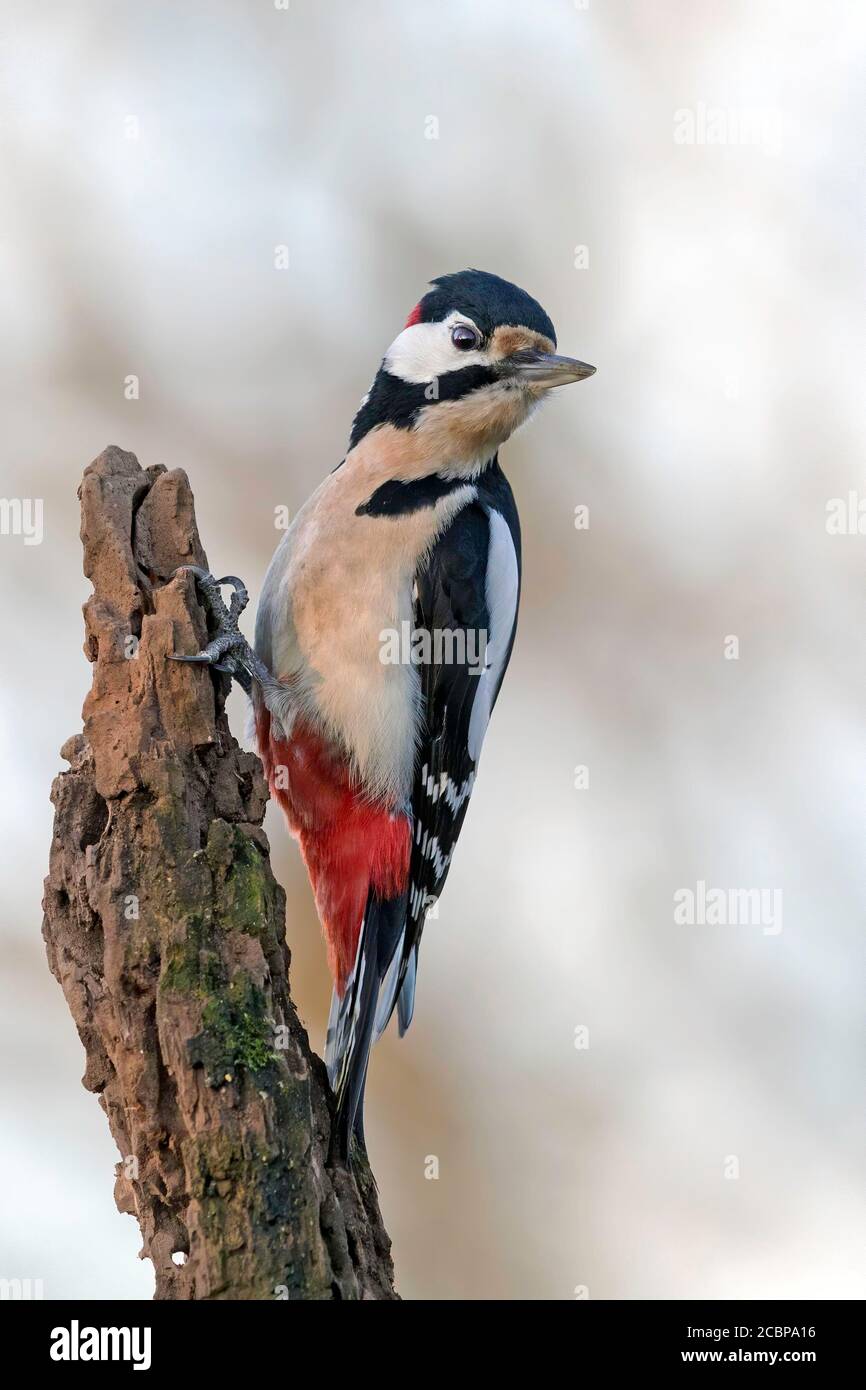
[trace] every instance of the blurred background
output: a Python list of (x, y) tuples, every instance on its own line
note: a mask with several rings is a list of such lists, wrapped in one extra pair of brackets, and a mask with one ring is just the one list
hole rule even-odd
[[(866, 1296), (862, 1084), (866, 659), (863, 640), (862, 385), (864, 11), (851, 3), (580, 0), (370, 0), (44, 1), (1, 0), (0, 19), (0, 280), (3, 497), (44, 501), (41, 545), (4, 523), (2, 566), (2, 936), (0, 1276), (43, 1278), (46, 1297), (151, 1296), (134, 1222), (112, 1204), (114, 1148), (97, 1101), (79, 1086), (84, 1054), (44, 956), (39, 906), (50, 838), (49, 788), (88, 686), (76, 491), (83, 468), (109, 442), (189, 474), (211, 567), (244, 575), (256, 599), (275, 542), (275, 507), (296, 509), (343, 454), (351, 419), (382, 354), (432, 277), (474, 265), (524, 285), (552, 314), (562, 350), (598, 365), (593, 381), (560, 393), (502, 455), (523, 518), (525, 588), (518, 641), (449, 883), (425, 936), (413, 1030), (378, 1045), (368, 1092), (368, 1136), (402, 1294), (413, 1299)], [(311, 894), (295, 847), (269, 809), (275, 871), (287, 889), (293, 995), (319, 1049), (330, 991)], [(726, 890), (761, 888), (782, 894), (778, 925), (677, 923), (673, 894), (702, 882)], [(828, 531), (828, 504), (855, 492), (853, 523)], [(243, 738), (244, 704), (233, 694), (232, 727)]]

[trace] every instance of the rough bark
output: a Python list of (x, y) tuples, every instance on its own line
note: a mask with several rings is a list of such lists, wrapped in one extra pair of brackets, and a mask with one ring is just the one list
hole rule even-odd
[(53, 782), (55, 816), (43, 929), (50, 967), (63, 989), (86, 1052), (85, 1086), (98, 1094), (120, 1152), (114, 1196), (121, 1211), (135, 1214), (156, 1273), (157, 1299), (394, 1298), (393, 1269), (371, 1174), (363, 1161), (351, 1173), (327, 1160), (332, 1105), (323, 1063), (312, 1053), (289, 994), (284, 894), (272, 875), (262, 822), (267, 794), (259, 761), (233, 740), (223, 708), (228, 678), (165, 660), (169, 652), (193, 652), (206, 640), (206, 622), (189, 576), (170, 577), (184, 563), (208, 564), (197, 533), (192, 495), (184, 472), (140, 467), (134, 455), (110, 447), (86, 469), (80, 491), (85, 571), (95, 590), (85, 605), (85, 653), (94, 665), (92, 686), (84, 706), (84, 731), (65, 743), (62, 753), (71, 766)]

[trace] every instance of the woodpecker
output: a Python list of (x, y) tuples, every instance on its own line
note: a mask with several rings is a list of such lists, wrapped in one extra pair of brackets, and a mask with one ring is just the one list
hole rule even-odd
[[(432, 282), (387, 351), (354, 419), (345, 456), (298, 512), (274, 554), (260, 596), (253, 651), (237, 627), (247, 594), (239, 580), (194, 573), (217, 630), (206, 650), (180, 660), (205, 662), (238, 678), (251, 696), (258, 749), (270, 787), (300, 845), (325, 937), (334, 984), (325, 1056), (336, 1099), (335, 1139), (340, 1156), (348, 1159), (352, 1134), (363, 1144), (363, 1099), (370, 1049), (396, 1011), (401, 1037), (413, 1019), (420, 942), (427, 914), (441, 893), (474, 786), (481, 748), (514, 643), (521, 583), (521, 538), (514, 496), (498, 462), (498, 450), (554, 387), (591, 376), (596, 368), (559, 354), (550, 317), (527, 292), (493, 274), (469, 269)], [(226, 609), (218, 586), (228, 583), (236, 589)], [(392, 637), (411, 633), (410, 658)]]

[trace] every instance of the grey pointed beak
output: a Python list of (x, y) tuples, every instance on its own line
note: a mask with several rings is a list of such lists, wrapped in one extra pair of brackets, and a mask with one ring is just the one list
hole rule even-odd
[(596, 372), (595, 367), (576, 359), (532, 349), (523, 349), (503, 360), (500, 370), (504, 376), (515, 379), (528, 386), (547, 389), (588, 378)]

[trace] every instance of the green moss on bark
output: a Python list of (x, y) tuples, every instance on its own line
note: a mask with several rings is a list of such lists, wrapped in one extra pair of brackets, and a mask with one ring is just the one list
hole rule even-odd
[(266, 1017), (264, 994), (246, 975), (239, 974), (226, 986), (207, 999), (202, 1012), (202, 1031), (188, 1043), (192, 1064), (204, 1067), (208, 1083), (214, 1087), (233, 1081), (238, 1067), (255, 1074), (261, 1072), (278, 1060), (273, 1049), (273, 1031)]
[(245, 831), (216, 819), (210, 826), (206, 854), (214, 879), (214, 892), (220, 915), (236, 930), (260, 939), (272, 919), (275, 907), (273, 878), (261, 853)]

